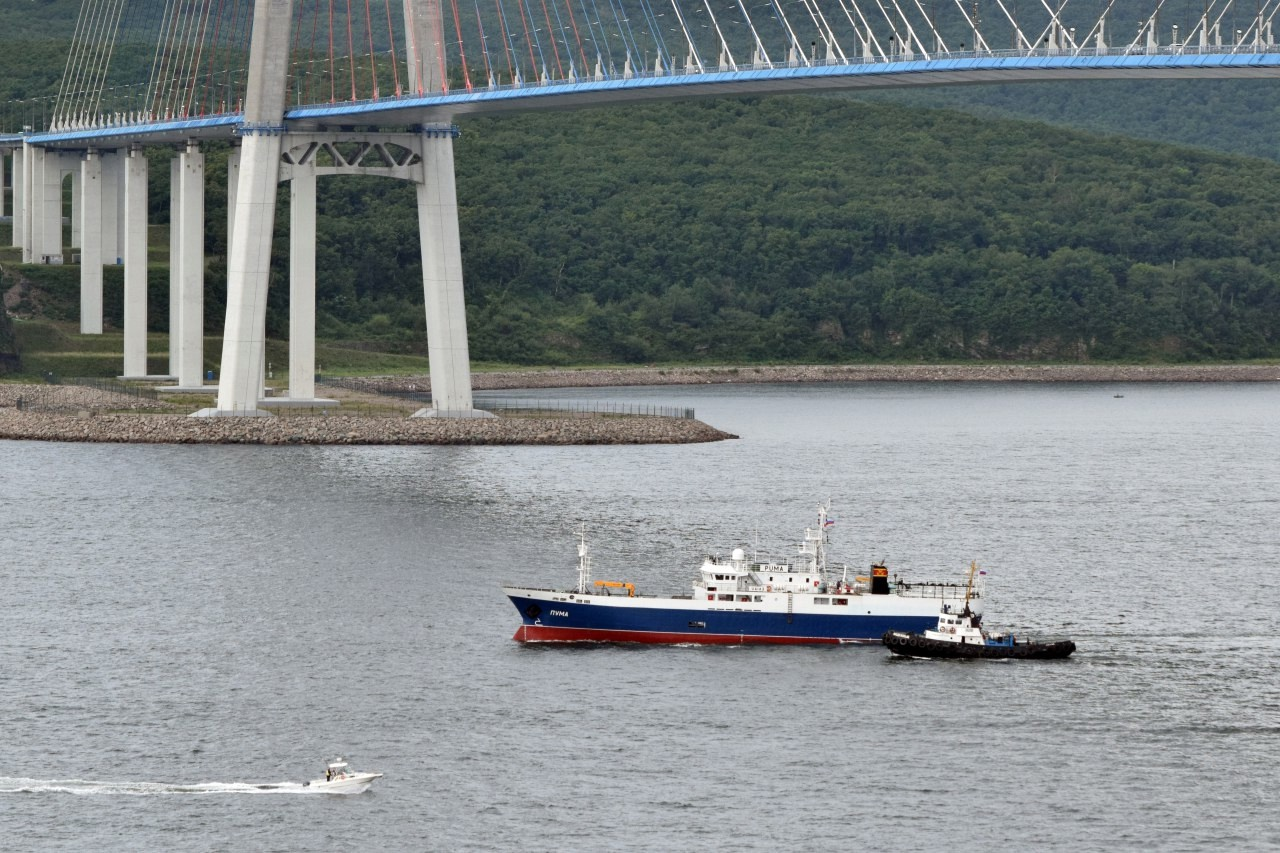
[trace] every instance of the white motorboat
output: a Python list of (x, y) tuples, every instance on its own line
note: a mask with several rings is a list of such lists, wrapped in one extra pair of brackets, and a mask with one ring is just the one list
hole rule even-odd
[(347, 762), (340, 757), (327, 764), (325, 777), (304, 783), (304, 786), (315, 791), (333, 793), (361, 793), (368, 790), (374, 780), (384, 775), (380, 773), (352, 771)]

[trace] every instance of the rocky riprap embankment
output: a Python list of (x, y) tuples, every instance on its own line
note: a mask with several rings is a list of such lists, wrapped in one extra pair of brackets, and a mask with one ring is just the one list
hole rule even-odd
[[(985, 365), (868, 365), (677, 368), (569, 369), (473, 373), (472, 380), (475, 390), (509, 390), (539, 388), (742, 383), (897, 382), (952, 381), (1049, 382), (1249, 382), (1280, 381), (1280, 365), (1112, 366), (1074, 365), (1048, 366)], [(429, 378), (419, 377), (368, 377), (341, 380), (340, 385), (356, 390), (375, 392), (430, 391)]]
[(211, 444), (491, 445), (667, 444), (712, 442), (736, 437), (695, 420), (655, 417), (448, 419), (392, 418), (336, 415), (326, 416), (243, 418), (194, 418), (183, 415), (79, 413), (55, 414), (0, 408), (0, 438), (76, 442)]

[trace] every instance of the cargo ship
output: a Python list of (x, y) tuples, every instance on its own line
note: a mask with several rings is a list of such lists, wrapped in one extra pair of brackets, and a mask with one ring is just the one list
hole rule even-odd
[(807, 529), (794, 557), (776, 560), (748, 557), (743, 547), (735, 548), (728, 557), (706, 556), (689, 593), (664, 596), (639, 594), (631, 581), (594, 580), (585, 526), (578, 533), (578, 583), (574, 589), (558, 590), (504, 584), (502, 588), (523, 619), (513, 638), (519, 642), (614, 642), (668, 644), (806, 644), (879, 643), (887, 631), (921, 632), (937, 625), (940, 613), (961, 606), (968, 592), (970, 609), (981, 613), (981, 587), (969, 589), (965, 583), (936, 581), (910, 582), (890, 577), (888, 567), (875, 563), (864, 576), (843, 565), (828, 565), (829, 528), (833, 525), (826, 505), (818, 507), (816, 527)]

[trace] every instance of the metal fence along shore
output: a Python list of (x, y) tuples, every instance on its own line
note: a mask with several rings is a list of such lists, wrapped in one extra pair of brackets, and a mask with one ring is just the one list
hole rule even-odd
[[(0, 406), (35, 412), (62, 413), (85, 411), (162, 410), (168, 407), (166, 396), (153, 385), (126, 382), (107, 378), (61, 378), (49, 375), (43, 384), (0, 386)], [(477, 396), (475, 403), (478, 418), (493, 414), (510, 417), (652, 417), (696, 420), (694, 408), (595, 400), (555, 400), (535, 398), (495, 397)], [(387, 391), (376, 394), (389, 400), (366, 399), (344, 400), (339, 404), (287, 405), (287, 398), (266, 398), (262, 406), (278, 416), (288, 417), (331, 416), (395, 417), (409, 414), (405, 403), (416, 404), (416, 408), (431, 407), (430, 393), (418, 391)], [(341, 380), (327, 380), (323, 384), (345, 388)]]

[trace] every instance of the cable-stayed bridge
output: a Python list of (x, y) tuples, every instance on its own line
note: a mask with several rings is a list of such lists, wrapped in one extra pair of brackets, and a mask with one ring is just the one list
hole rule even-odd
[(412, 181), (417, 188), (434, 414), (469, 412), (472, 406), (452, 152), (455, 116), (476, 113), (605, 105), (643, 99), (1052, 80), (1250, 78), (1280, 75), (1280, 53), (1272, 36), (1280, 1), (1188, 3), (1174, 0), (955, 0), (927, 3), (922, 0), (84, 0), (56, 96), (0, 105), (0, 152), (9, 152), (14, 240), (28, 262), (63, 262), (63, 181), (73, 183), (71, 244), (80, 249), (83, 333), (102, 331), (102, 266), (122, 262), (125, 269), (124, 376), (146, 376), (146, 169), (142, 145), (173, 145), (169, 373), (181, 388), (202, 388), (204, 141), (230, 141), (227, 312), (217, 405), (205, 415), (258, 415), (264, 363), (266, 295), (277, 183), (290, 184), (290, 395), (294, 402), (314, 401), (314, 267), (316, 179), (333, 174), (367, 174)]

